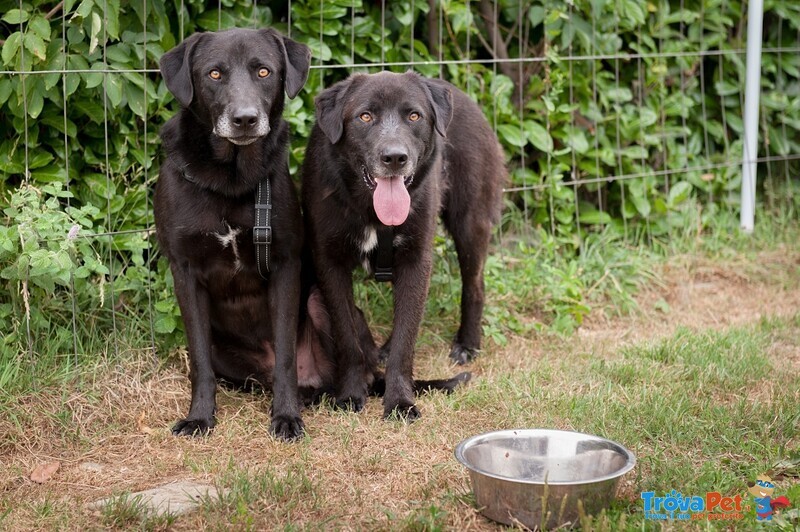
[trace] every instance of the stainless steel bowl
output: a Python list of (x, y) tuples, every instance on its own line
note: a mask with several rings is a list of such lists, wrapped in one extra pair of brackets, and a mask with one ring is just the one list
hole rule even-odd
[(636, 465), (634, 455), (618, 443), (592, 435), (569, 431), (538, 429), (520, 429), (491, 432), (471, 437), (459, 443), (455, 450), (455, 457), (468, 469), (477, 504), (483, 514), (492, 520), (511, 525), (521, 524), (532, 529), (557, 527), (577, 523), (581, 512), (588, 515), (595, 514), (609, 505), (615, 496), (619, 479)]

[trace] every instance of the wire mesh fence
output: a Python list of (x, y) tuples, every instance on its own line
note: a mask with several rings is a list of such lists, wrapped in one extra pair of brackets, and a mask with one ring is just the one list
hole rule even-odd
[[(6, 219), (0, 255), (3, 282), (0, 306), (6, 356), (52, 350), (72, 354), (120, 350), (126, 345), (164, 345), (181, 337), (177, 307), (172, 301), (166, 265), (154, 248), (151, 196), (161, 157), (157, 131), (174, 109), (156, 66), (160, 55), (193, 31), (273, 26), (312, 48), (312, 71), (303, 93), (287, 105), (286, 115), (293, 132), (290, 168), (296, 175), (313, 119), (313, 97), (324, 87), (354, 72), (413, 69), (425, 75), (447, 79), (470, 94), (483, 108), (506, 151), (511, 178), (505, 190), (506, 216), (500, 232), (535, 242), (534, 228), (569, 237), (577, 254), (586, 234), (611, 230), (638, 242), (666, 239), (697, 205), (706, 217), (737, 211), (741, 181), (746, 4), (730, 0), (492, 0), (319, 1), (269, 2), (226, 0), (210, 5), (200, 1), (66, 0), (54, 5), (41, 1), (0, 0), (2, 53), (0, 76), (0, 175)], [(760, 143), (756, 158), (768, 201), (783, 201), (790, 194), (800, 158), (800, 6), (778, 3), (766, 7), (764, 24)]]

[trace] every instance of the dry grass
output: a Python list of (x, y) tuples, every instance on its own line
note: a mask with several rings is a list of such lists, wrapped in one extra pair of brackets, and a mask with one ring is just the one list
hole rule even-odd
[[(751, 325), (766, 317), (795, 317), (800, 309), (800, 255), (782, 251), (763, 255), (761, 265), (735, 263), (724, 267), (685, 257), (673, 259), (662, 274), (663, 284), (639, 297), (640, 313), (615, 320), (594, 314), (573, 338), (564, 339), (542, 335), (532, 338), (513, 338), (505, 349), (489, 348), (470, 368), (475, 377), (469, 387), (450, 396), (434, 394), (418, 400), (424, 418), (411, 425), (382, 421), (380, 400), (372, 399), (361, 414), (340, 413), (321, 406), (304, 412), (307, 438), (295, 444), (280, 443), (269, 436), (268, 400), (264, 396), (218, 391), (218, 426), (211, 437), (203, 439), (174, 438), (168, 429), (188, 408), (190, 385), (180, 364), (156, 369), (147, 353), (130, 353), (119, 367), (102, 363), (65, 388), (38, 390), (0, 407), (0, 527), (15, 530), (100, 528), (108, 525), (98, 511), (84, 509), (87, 502), (123, 492), (145, 489), (177, 479), (197, 479), (229, 489), (229, 498), (167, 524), (151, 523), (146, 527), (190, 530), (203, 528), (270, 529), (292, 524), (302, 527), (381, 530), (435, 528), (481, 530), (498, 528), (475, 512), (465, 472), (453, 458), (453, 445), (469, 435), (524, 422), (528, 425), (578, 429), (569, 409), (535, 408), (538, 403), (556, 404), (564, 398), (597, 395), (606, 382), (570, 377), (569, 367), (589, 367), (600, 359), (620, 361), (620, 347), (670, 336), (681, 326), (699, 330)], [(665, 454), (640, 461), (635, 475), (625, 480), (620, 496), (635, 507), (643, 479), (654, 473), (656, 460), (668, 460), (686, 450), (669, 448)], [(418, 377), (448, 375), (456, 370), (447, 364), (445, 345), (423, 347), (417, 358)], [(800, 342), (778, 334), (765, 354), (800, 365)], [(40, 485), (28, 480), (35, 466), (57, 460), (62, 466), (50, 480)], [(627, 442), (639, 456), (655, 455), (655, 446), (643, 440)], [(768, 402), (776, 392), (770, 388), (755, 387), (751, 399)], [(659, 299), (670, 305), (667, 313), (656, 309)], [(786, 446), (796, 449), (800, 444), (795, 433)], [(609, 437), (620, 435), (617, 425), (608, 425)], [(520, 375), (537, 381), (522, 387)], [(621, 406), (634, 399), (618, 396)], [(530, 388), (540, 390), (540, 396), (530, 397)]]

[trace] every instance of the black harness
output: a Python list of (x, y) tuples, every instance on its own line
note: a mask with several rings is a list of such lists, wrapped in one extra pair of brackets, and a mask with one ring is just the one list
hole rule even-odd
[[(271, 211), (272, 207), (271, 202), (271, 185), (268, 178), (264, 178), (259, 183), (256, 190), (255, 199), (255, 221), (253, 229), (253, 242), (255, 247), (256, 261), (257, 268), (260, 276), (267, 281), (270, 270), (270, 246), (272, 242)], [(197, 181), (187, 172), (185, 168), (180, 169), (183, 178), (190, 183), (197, 185)]]
[(267, 279), (270, 271), (270, 246), (272, 242), (271, 213), (271, 186), (268, 178), (264, 178), (259, 183), (256, 191), (255, 210), (255, 223), (253, 229), (253, 242), (255, 246), (256, 262), (259, 274), (263, 279)]
[(374, 270), (375, 280), (379, 282), (389, 282), (393, 281), (393, 275), (392, 271), (393, 261), (393, 249), (394, 231), (393, 227), (387, 226), (381, 224), (377, 230), (377, 248), (374, 259)]

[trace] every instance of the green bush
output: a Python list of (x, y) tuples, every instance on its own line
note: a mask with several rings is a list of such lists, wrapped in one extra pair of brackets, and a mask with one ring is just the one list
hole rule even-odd
[[(206, 1), (33, 0), (0, 0), (0, 62), (0, 201), (6, 226), (0, 234), (0, 321), (9, 353), (25, 348), (80, 352), (87, 347), (72, 331), (133, 330), (132, 335), (168, 347), (182, 338), (165, 262), (155, 254), (150, 200), (159, 165), (158, 127), (172, 114), (175, 106), (156, 69), (159, 56), (191, 32), (238, 26), (273, 26), (312, 47), (314, 68), (300, 97), (288, 102), (286, 114), (293, 132), (291, 168), (296, 172), (313, 119), (313, 97), (324, 87), (356, 70), (372, 71), (379, 62), (402, 72), (412, 61), (422, 74), (445, 77), (466, 90), (481, 104), (505, 148), (512, 176), (503, 231), (528, 235), (527, 254), (541, 242), (568, 256), (577, 253), (591, 233), (619, 234), (632, 241), (667, 238), (673, 226), (684, 224), (687, 205), (703, 204), (701, 224), (738, 201), (745, 21), (740, 0), (612, 0), (488, 1), (423, 0), (380, 3), (355, 0), (293, 1), (290, 14), (284, 1), (221, 0), (221, 11)], [(762, 73), (762, 155), (800, 154), (800, 53), (764, 53)], [(559, 286), (542, 306), (559, 329), (571, 329), (587, 311), (574, 261), (550, 280)], [(800, 29), (800, 4), (769, 0), (765, 4), (765, 48), (797, 48)], [(787, 175), (798, 168), (796, 162), (770, 166), (772, 177)], [(67, 238), (74, 224), (81, 227), (80, 239)], [(74, 327), (74, 314), (92, 327)], [(492, 321), (489, 336), (503, 337)], [(630, 179), (606, 180), (606, 176), (635, 176)], [(35, 343), (27, 345), (28, 329)]]

